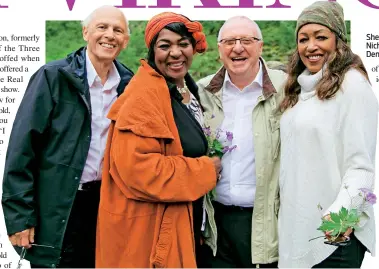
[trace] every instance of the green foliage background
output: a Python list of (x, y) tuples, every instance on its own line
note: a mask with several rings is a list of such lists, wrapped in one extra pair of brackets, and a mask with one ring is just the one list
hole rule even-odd
[[(261, 29), (264, 40), (263, 58), (267, 61), (279, 61), (286, 64), (289, 56), (295, 47), (295, 37), (294, 33), (296, 25), (296, 21), (256, 21)], [(46, 62), (66, 57), (66, 55), (80, 47), (86, 45), (82, 37), (80, 21), (46, 21)], [(217, 46), (217, 38), (218, 32), (224, 21), (202, 21), (208, 44), (208, 50), (203, 54), (196, 54), (190, 71), (195, 80), (197, 80), (215, 72), (220, 68), (221, 64), (219, 61)], [(147, 21), (130, 21), (131, 37), (127, 49), (121, 52), (118, 59), (135, 72), (138, 68), (140, 59), (144, 58), (147, 54), (147, 49), (144, 42), (144, 31)], [(348, 36), (350, 39), (350, 22), (347, 22)]]

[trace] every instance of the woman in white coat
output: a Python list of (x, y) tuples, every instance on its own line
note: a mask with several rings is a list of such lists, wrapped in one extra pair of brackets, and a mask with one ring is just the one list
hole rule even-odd
[[(289, 64), (289, 75), (285, 90), (285, 98), (281, 106), (283, 113), (280, 126), (281, 130), (281, 146), (280, 197), (281, 206), (279, 214), (279, 267), (335, 267), (360, 267), (366, 250), (373, 254), (375, 250), (375, 227), (372, 205), (366, 203), (360, 189), (364, 188), (373, 191), (374, 182), (378, 103), (370, 84), (366, 70), (360, 58), (352, 52), (347, 43), (346, 29), (342, 7), (337, 2), (319, 1), (306, 8), (298, 18), (296, 32), (297, 48)], [(348, 231), (345, 236), (350, 238), (350, 246), (336, 246), (324, 244), (323, 232), (317, 230), (323, 218), (329, 218), (330, 212), (338, 212), (343, 207), (350, 209), (355, 208), (359, 211), (360, 221), (358, 227), (352, 231)], [(315, 240), (308, 240), (322, 236)]]

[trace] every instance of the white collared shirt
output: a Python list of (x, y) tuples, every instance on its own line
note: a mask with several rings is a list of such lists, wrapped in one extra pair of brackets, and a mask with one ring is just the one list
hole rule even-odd
[(254, 205), (255, 194), (256, 190), (256, 179), (255, 156), (253, 142), (253, 121), (252, 116), (253, 110), (258, 102), (258, 97), (262, 95), (263, 85), (263, 77), (262, 64), (259, 71), (253, 82), (241, 90), (236, 87), (231, 81), (227, 71), (224, 80), (222, 100), (223, 111), (225, 117), (220, 128), (225, 131), (231, 131), (233, 134), (233, 139), (231, 144), (238, 147), (232, 151), (225, 154), (221, 161), (222, 167), (221, 178), (216, 187), (216, 201), (226, 205), (235, 205), (239, 206), (250, 207)]
[(101, 80), (91, 62), (87, 51), (86, 54), (86, 63), (87, 79), (89, 87), (91, 103), (91, 142), (82, 176), (80, 182), (83, 183), (97, 180), (101, 180), (103, 161), (104, 154), (110, 122), (111, 121), (106, 117), (112, 105), (117, 98), (117, 88), (120, 82), (120, 76), (114, 64), (112, 62), (112, 66), (109, 71), (108, 78), (104, 85), (102, 85)]

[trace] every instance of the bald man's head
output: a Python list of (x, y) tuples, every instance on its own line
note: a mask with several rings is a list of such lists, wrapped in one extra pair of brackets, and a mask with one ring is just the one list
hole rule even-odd
[(218, 47), (220, 59), (227, 71), (232, 82), (239, 87), (245, 87), (254, 79), (259, 70), (260, 64), (260, 59), (263, 49), (263, 44), (261, 31), (256, 23), (248, 18), (243, 16), (237, 16), (229, 19), (224, 23), (219, 32), (218, 39)]
[(222, 26), (219, 31), (218, 38), (217, 40), (219, 41), (224, 38), (224, 32), (228, 30), (233, 28), (242, 26), (246, 28), (251, 30), (251, 34), (262, 40), (263, 39), (261, 31), (258, 25), (252, 20), (247, 17), (243, 16), (234, 16), (236, 17), (232, 17), (225, 21), (225, 22)]
[(88, 27), (88, 26), (93, 19), (94, 18), (96, 18), (96, 16), (100, 16), (105, 13), (106, 14), (111, 15), (109, 14), (114, 14), (117, 16), (122, 16), (126, 26), (127, 30), (127, 34), (130, 35), (129, 23), (128, 22), (123, 12), (122, 12), (117, 8), (113, 6), (108, 5), (104, 5), (96, 9), (84, 19), (81, 23), (83, 27)]
[(91, 13), (83, 22), (83, 38), (87, 43), (87, 51), (90, 59), (93, 65), (99, 64), (97, 65), (111, 64), (123, 49), (125, 49), (129, 40), (129, 32), (128, 23), (123, 13), (118, 9), (112, 6), (102, 6)]

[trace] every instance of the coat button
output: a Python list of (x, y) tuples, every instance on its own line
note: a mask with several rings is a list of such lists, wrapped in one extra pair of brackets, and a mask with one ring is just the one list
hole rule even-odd
[(76, 175), (75, 180), (78, 180), (78, 177)]

